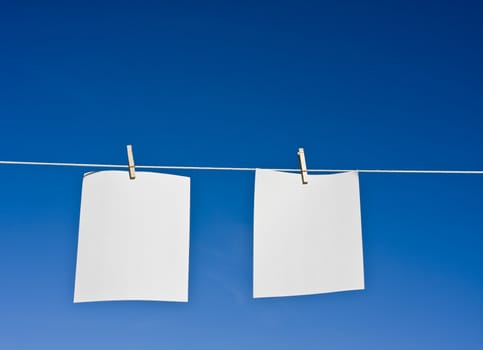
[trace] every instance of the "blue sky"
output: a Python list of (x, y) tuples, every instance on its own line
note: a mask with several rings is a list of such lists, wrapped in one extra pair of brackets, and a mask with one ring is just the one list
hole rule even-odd
[[(305, 146), (308, 168), (483, 169), (483, 6), (481, 1), (319, 1), (315, 2), (257, 1), (164, 2), (158, 1), (1, 2), (0, 18), (0, 159), (126, 164), (125, 144), (132, 143), (137, 164), (297, 168), (297, 148)], [(483, 348), (483, 176), (458, 175), (360, 174), (366, 290), (313, 296), (252, 300), (252, 275), (253, 173), (217, 172), (170, 172), (191, 176), (192, 194), (189, 304), (149, 302), (72, 303), (82, 174), (91, 169), (0, 166), (0, 347), (10, 349), (472, 349)]]

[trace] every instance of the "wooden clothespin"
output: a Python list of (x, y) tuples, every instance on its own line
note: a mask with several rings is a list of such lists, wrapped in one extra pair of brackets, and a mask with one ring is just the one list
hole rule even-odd
[(128, 163), (129, 176), (131, 180), (134, 180), (136, 176), (135, 173), (135, 166), (132, 148), (132, 145), (127, 145), (127, 149)]
[(307, 169), (305, 157), (304, 150), (303, 148), (299, 148), (297, 155), (298, 155), (300, 168), (302, 180), (302, 184), (308, 184), (308, 171)]

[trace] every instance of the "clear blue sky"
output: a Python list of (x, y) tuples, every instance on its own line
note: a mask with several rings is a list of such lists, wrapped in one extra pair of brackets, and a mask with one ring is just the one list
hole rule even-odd
[[(305, 147), (309, 168), (483, 169), (483, 5), (481, 1), (237, 1), (168, 1), (24, 2), (3, 0), (0, 11), (0, 160), (126, 163), (125, 145), (132, 142), (137, 164), (281, 167), (297, 167), (296, 148)], [(190, 280), (189, 303), (135, 302), (72, 304), (82, 174), (84, 169), (0, 166), (0, 348), (8, 349), (483, 349), (483, 176), (360, 174), (366, 290), (304, 297), (252, 300), (252, 275), (253, 173), (171, 172), (192, 177)]]

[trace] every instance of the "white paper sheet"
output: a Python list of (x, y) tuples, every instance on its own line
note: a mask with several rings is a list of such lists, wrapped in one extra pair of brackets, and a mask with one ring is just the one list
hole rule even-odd
[(190, 179), (186, 177), (147, 172), (136, 172), (136, 180), (130, 180), (127, 171), (103, 171), (86, 174), (83, 181), (74, 298), (74, 302), (106, 301), (111, 300), (146, 300), (187, 302), (188, 298), (189, 229), (190, 211)]
[(264, 170), (257, 170), (255, 184), (254, 225), (254, 278), (253, 293), (255, 298), (315, 294), (342, 291), (364, 289), (364, 281), (359, 189), (358, 174), (354, 172), (330, 175), (310, 175), (308, 184), (302, 185), (300, 174), (295, 174)]

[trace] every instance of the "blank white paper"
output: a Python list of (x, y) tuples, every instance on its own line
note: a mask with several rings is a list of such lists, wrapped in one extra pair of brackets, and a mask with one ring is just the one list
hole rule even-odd
[(308, 184), (302, 184), (301, 175), (267, 170), (256, 170), (254, 210), (254, 258), (253, 293), (255, 298), (304, 295), (364, 289), (364, 282), (359, 185), (357, 171), (330, 175), (310, 175)]
[(74, 296), (74, 302), (84, 302), (118, 300), (146, 300), (187, 302), (188, 296), (189, 232), (190, 208), (190, 178), (186, 177), (148, 172), (136, 172), (136, 180), (130, 180), (127, 171), (102, 171), (86, 174), (83, 179)]

